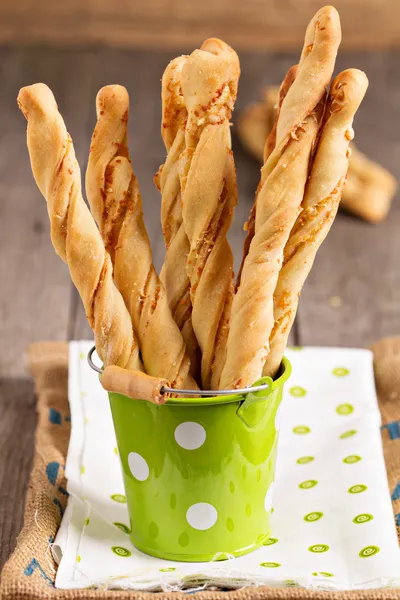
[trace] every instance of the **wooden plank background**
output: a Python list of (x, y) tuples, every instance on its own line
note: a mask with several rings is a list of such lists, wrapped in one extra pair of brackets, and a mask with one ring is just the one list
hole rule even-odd
[[(25, 139), (26, 124), (16, 105), (18, 87), (43, 80), (52, 88), (73, 139), (81, 166), (85, 168), (91, 133), (95, 122), (95, 98), (98, 88), (108, 83), (126, 84), (131, 96), (130, 144), (134, 166), (141, 186), (146, 220), (157, 267), (161, 264), (164, 250), (159, 221), (160, 197), (152, 182), (153, 175), (165, 156), (160, 134), (160, 78), (167, 63), (175, 54), (171, 51), (155, 52), (104, 48), (62, 49), (0, 47), (0, 75), (2, 83), (0, 94), (0, 473), (0, 567), (14, 546), (22, 520), (24, 498), (31, 462), (34, 426), (36, 421), (33, 386), (24, 364), (25, 347), (31, 342), (44, 339), (59, 340), (91, 337), (79, 298), (70, 281), (67, 268), (55, 254), (50, 241), (46, 206), (32, 179)], [(293, 340), (297, 343), (364, 347), (381, 337), (400, 333), (400, 235), (400, 203), (396, 200), (389, 216), (382, 225), (372, 226), (340, 213), (320, 252), (302, 294)], [(370, 80), (370, 87), (355, 123), (357, 145), (400, 177), (400, 121), (397, 114), (400, 101), (399, 51), (341, 52), (337, 69), (353, 66), (366, 70)], [(297, 60), (295, 54), (241, 53), (242, 72), (236, 114), (249, 102), (257, 99), (264, 85), (279, 83), (289, 65)], [(230, 237), (237, 263), (240, 258), (243, 238), (242, 226), (251, 206), (259, 174), (259, 166), (245, 154), (234, 135), (233, 141), (238, 176), (239, 204)], [(334, 295), (342, 298), (340, 307), (331, 306)]]
[[(206, 0), (197, 3), (187, 0), (62, 0), (3, 0), (0, 4), (0, 42), (29, 42), (84, 45), (101, 43), (115, 46), (157, 48), (192, 48), (211, 35), (221, 37), (238, 49), (258, 50), (292, 50), (298, 48), (304, 34), (305, 26), (311, 17), (324, 3), (320, 0)], [(347, 48), (386, 48), (400, 45), (400, 4), (398, 0), (336, 0), (335, 5), (341, 14), (344, 36), (343, 46)]]

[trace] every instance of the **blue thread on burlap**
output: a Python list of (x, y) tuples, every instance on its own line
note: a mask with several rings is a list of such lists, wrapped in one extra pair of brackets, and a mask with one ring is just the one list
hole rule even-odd
[(54, 461), (47, 464), (46, 469), (46, 474), (49, 481), (52, 485), (55, 485), (58, 473), (59, 467), (59, 463)]
[(381, 427), (382, 430), (387, 429), (389, 436), (391, 440), (400, 439), (400, 421), (394, 421), (389, 423), (385, 424)]
[(61, 413), (57, 410), (53, 408), (49, 408), (49, 420), (52, 424), (61, 425), (62, 420), (61, 415)]
[(33, 558), (29, 564), (27, 566), (24, 571), (24, 575), (27, 576), (32, 576), (36, 569), (37, 569), (41, 576), (43, 578), (52, 586), (54, 586), (54, 582), (52, 580), (45, 572), (39, 563), (36, 558)]
[(397, 501), (400, 497), (400, 481), (395, 488), (391, 496), (392, 501)]

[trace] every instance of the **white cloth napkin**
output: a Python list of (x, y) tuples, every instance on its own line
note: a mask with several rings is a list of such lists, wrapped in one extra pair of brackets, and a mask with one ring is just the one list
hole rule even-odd
[(176, 590), (188, 585), (216, 584), (227, 588), (246, 585), (301, 586), (335, 590), (400, 586), (400, 556), (390, 500), (380, 434), (380, 419), (373, 379), (372, 354), (366, 350), (326, 348), (289, 349), (287, 354), (294, 371), (286, 386), (280, 413), (281, 426), (272, 517), (272, 537), (267, 545), (243, 557), (226, 561), (205, 563), (177, 563), (147, 556), (133, 548), (127, 533), (129, 521), (118, 454), (107, 395), (85, 359), (93, 342), (73, 342), (70, 346), (69, 388), (72, 428), (66, 467), (70, 497), (54, 547), (55, 556), (61, 557), (56, 579), (56, 588), (78, 588), (90, 586), (118, 589)]

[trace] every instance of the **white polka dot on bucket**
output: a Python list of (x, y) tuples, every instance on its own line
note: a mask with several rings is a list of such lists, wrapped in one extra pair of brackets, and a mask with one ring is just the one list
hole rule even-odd
[(265, 504), (264, 502), (265, 509), (268, 513), (270, 511), (272, 507), (273, 499), (275, 488), (275, 482), (271, 482), (265, 498)]
[(179, 446), (185, 449), (189, 450), (193, 450), (198, 448), (202, 446), (206, 439), (206, 432), (203, 426), (198, 423), (194, 422), (184, 422), (177, 426), (175, 430), (175, 439)]
[(128, 462), (130, 470), (132, 474), (136, 479), (140, 481), (144, 481), (148, 478), (149, 474), (149, 467), (147, 463), (143, 457), (139, 454), (135, 452), (131, 452), (128, 456)]
[(189, 507), (186, 514), (186, 518), (190, 526), (198, 530), (205, 530), (210, 529), (214, 525), (216, 521), (218, 516), (217, 511), (214, 506), (208, 503), (197, 503)]

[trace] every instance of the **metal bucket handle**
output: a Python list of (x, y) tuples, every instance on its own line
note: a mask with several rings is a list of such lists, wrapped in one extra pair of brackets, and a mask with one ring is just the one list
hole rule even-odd
[[(236, 412), (238, 416), (249, 429), (257, 426), (258, 420), (251, 419), (251, 406), (256, 403), (265, 401), (272, 391), (273, 380), (269, 377), (263, 377), (256, 382), (253, 386), (246, 388), (223, 390), (200, 390), (202, 396), (214, 397), (229, 396), (242, 396), (243, 400), (237, 400), (240, 402)], [(165, 386), (160, 387), (160, 394), (169, 393), (187, 397), (200, 395), (198, 390), (177, 389)], [(103, 369), (94, 364), (92, 357), (95, 350), (95, 346), (93, 346), (88, 353), (87, 358), (89, 366), (100, 375), (103, 373)]]
[[(216, 396), (239, 395), (249, 395), (249, 393), (252, 397), (255, 392), (268, 392), (272, 384), (272, 378), (262, 378), (265, 379), (269, 379), (269, 382), (258, 384), (258, 382), (250, 388), (245, 388), (225, 390), (200, 390), (202, 396)], [(187, 397), (199, 395), (199, 390), (194, 390), (180, 389), (163, 386), (160, 391), (161, 394), (166, 393), (171, 393)], [(89, 366), (95, 371), (101, 375), (104, 370), (93, 363), (92, 356), (95, 350), (95, 346), (93, 346), (88, 353), (87, 358)], [(252, 402), (256, 401), (254, 398)]]

